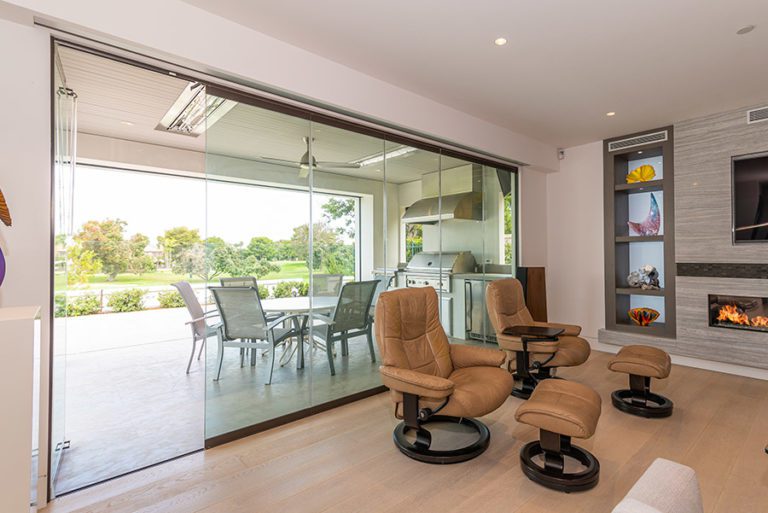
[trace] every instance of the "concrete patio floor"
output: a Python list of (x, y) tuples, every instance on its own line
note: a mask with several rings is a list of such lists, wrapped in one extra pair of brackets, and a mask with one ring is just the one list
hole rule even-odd
[(66, 330), (66, 434), (71, 446), (65, 450), (55, 484), (56, 491), (60, 494), (201, 449), (204, 439), (380, 385), (378, 362), (372, 364), (364, 337), (350, 340), (350, 356), (343, 357), (337, 349), (336, 376), (330, 376), (325, 352), (317, 349), (307, 351), (305, 369), (296, 369), (295, 358), (283, 367), (276, 365), (272, 386), (265, 385), (269, 370), (269, 358), (258, 355), (256, 365), (240, 367), (239, 350), (227, 347), (220, 382), (212, 381), (217, 347), (212, 337), (202, 360), (193, 362), (190, 374), (184, 374), (191, 345), (187, 309), (166, 309), (61, 319), (56, 320), (57, 338)]

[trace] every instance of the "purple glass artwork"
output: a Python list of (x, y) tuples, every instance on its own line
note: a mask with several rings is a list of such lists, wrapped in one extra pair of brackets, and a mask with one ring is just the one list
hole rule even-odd
[(1, 249), (0, 250), (0, 284), (1, 286), (3, 282), (5, 277), (6, 271), (6, 265), (4, 256)]
[(630, 231), (630, 235), (649, 236), (658, 235), (661, 221), (659, 207), (653, 192), (650, 195), (650, 210), (645, 220), (640, 223), (629, 221), (628, 224)]

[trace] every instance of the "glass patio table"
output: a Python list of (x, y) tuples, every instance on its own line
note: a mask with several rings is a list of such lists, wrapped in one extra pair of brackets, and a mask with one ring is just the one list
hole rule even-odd
[[(301, 332), (307, 326), (307, 322), (310, 311), (324, 314), (334, 310), (339, 298), (331, 296), (315, 296), (311, 298), (305, 296), (303, 297), (289, 297), (283, 298), (265, 299), (261, 301), (262, 307), (265, 313), (304, 314), (303, 322), (300, 318), (294, 318), (293, 320), (296, 330)], [(304, 351), (303, 334), (302, 336), (302, 343), (298, 343), (297, 369), (302, 369), (304, 366)]]

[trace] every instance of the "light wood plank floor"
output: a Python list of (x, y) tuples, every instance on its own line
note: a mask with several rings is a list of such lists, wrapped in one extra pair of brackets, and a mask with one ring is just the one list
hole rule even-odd
[(620, 413), (610, 405), (610, 391), (624, 387), (627, 377), (606, 371), (609, 354), (594, 352), (588, 363), (578, 368), (561, 370), (561, 376), (593, 386), (603, 398), (603, 412), (594, 438), (576, 442), (596, 454), (601, 464), (601, 481), (594, 490), (567, 495), (543, 488), (525, 479), (519, 467), (518, 452), (521, 445), (537, 437), (535, 429), (515, 422), (514, 413), (521, 400), (510, 397), (505, 405), (484, 419), (492, 431), (491, 446), (483, 456), (459, 465), (435, 466), (415, 462), (400, 454), (391, 442), (391, 430), (396, 423), (388, 396), (383, 394), (208, 451), (199, 453), (61, 498), (47, 509), (52, 513), (78, 512), (143, 513), (360, 512), (526, 512), (608, 513), (656, 456), (668, 458), (695, 467), (702, 485), (706, 512), (768, 512), (768, 455), (762, 451), (768, 440), (768, 382), (675, 365), (669, 379), (654, 384), (657, 391), (675, 401), (675, 413), (668, 419), (642, 419)]

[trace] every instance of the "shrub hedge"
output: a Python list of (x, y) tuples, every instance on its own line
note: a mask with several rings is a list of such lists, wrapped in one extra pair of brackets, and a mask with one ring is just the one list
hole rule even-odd
[(180, 293), (176, 290), (168, 290), (166, 291), (162, 291), (158, 293), (158, 301), (161, 308), (175, 308), (184, 307), (185, 305), (184, 301)]
[(145, 292), (144, 290), (136, 288), (115, 291), (111, 294), (107, 304), (115, 312), (129, 312), (144, 310), (144, 304), (143, 299)]

